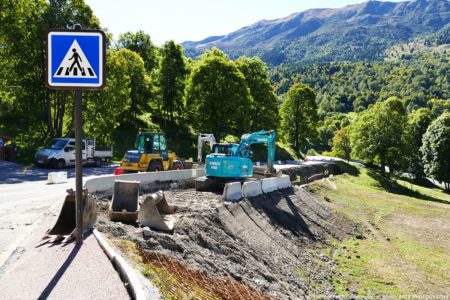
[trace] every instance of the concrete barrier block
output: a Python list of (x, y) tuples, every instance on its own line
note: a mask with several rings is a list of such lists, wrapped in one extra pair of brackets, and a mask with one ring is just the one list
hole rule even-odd
[(277, 181), (278, 189), (283, 189), (290, 188), (292, 185), (290, 180), (290, 176), (286, 175), (281, 175), (283, 176), (277, 177)]
[(269, 193), (274, 191), (277, 190), (278, 186), (278, 181), (276, 177), (271, 177), (273, 178), (266, 178), (261, 180), (262, 189), (263, 193)]
[(237, 201), (241, 199), (242, 198), (242, 194), (241, 183), (239, 182), (232, 182), (225, 184), (225, 185), (223, 193), (223, 199), (226, 201)]
[(254, 197), (255, 197), (262, 194), (263, 193), (262, 188), (261, 181), (259, 180), (257, 181), (252, 181), (244, 182), (242, 186), (242, 190), (243, 196), (247, 198)]
[(86, 188), (92, 193), (109, 191), (113, 190), (114, 183), (116, 179), (131, 181), (139, 181), (143, 185), (149, 184), (155, 182), (179, 181), (191, 179), (203, 176), (205, 176), (205, 169), (189, 169), (187, 170), (168, 171), (160, 172), (144, 172), (140, 173), (126, 174), (115, 176), (113, 175), (101, 176), (87, 180), (84, 186)]
[(48, 179), (47, 183), (49, 184), (66, 183), (67, 183), (67, 172), (52, 172), (48, 173)]

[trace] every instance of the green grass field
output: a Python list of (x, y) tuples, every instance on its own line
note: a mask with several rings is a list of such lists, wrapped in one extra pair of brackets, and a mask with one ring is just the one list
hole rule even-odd
[(363, 238), (353, 238), (340, 242), (332, 242), (333, 246), (326, 250), (338, 262), (332, 275), (337, 292), (344, 296), (355, 294), (372, 297), (388, 295), (393, 296), (408, 296), (419, 297), (423, 295), (431, 296), (450, 297), (450, 196), (439, 189), (432, 189), (416, 185), (407, 181), (395, 179), (391, 180), (384, 178), (374, 171), (355, 167), (350, 170), (352, 175), (346, 174), (311, 184), (308, 189), (320, 198), (328, 197), (330, 202), (324, 201), (329, 207), (361, 225)]

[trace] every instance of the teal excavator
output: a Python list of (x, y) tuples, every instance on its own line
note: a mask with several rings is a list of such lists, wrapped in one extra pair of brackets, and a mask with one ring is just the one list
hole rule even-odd
[(243, 135), (239, 144), (233, 151), (226, 153), (212, 153), (207, 155), (205, 164), (206, 166), (206, 178), (222, 180), (233, 179), (244, 179), (253, 176), (253, 164), (250, 158), (251, 154), (251, 145), (264, 143), (267, 144), (268, 152), (268, 158), (266, 174), (270, 175), (274, 173), (273, 167), (275, 156), (275, 142), (276, 134), (274, 130), (266, 131), (261, 131)]

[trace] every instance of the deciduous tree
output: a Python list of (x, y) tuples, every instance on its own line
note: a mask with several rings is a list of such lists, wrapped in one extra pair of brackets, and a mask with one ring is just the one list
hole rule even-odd
[(148, 75), (156, 68), (158, 64), (157, 47), (153, 43), (150, 36), (141, 30), (135, 33), (131, 32), (126, 32), (120, 35), (116, 47), (119, 48), (126, 48), (135, 52), (139, 54), (143, 60), (145, 65), (145, 69)]
[(371, 163), (376, 163), (380, 164), (382, 173), (385, 174), (385, 166), (389, 166), (391, 171), (400, 166), (402, 154), (402, 140), (403, 130), (406, 120), (405, 112), (402, 102), (397, 98), (393, 97), (385, 101), (376, 103), (367, 110), (360, 114), (357, 119), (351, 126), (351, 137), (353, 152), (355, 156)]
[(311, 140), (317, 137), (317, 131), (316, 127), (318, 119), (316, 102), (315, 101), (316, 95), (313, 89), (304, 84), (296, 84), (289, 89), (286, 98), (282, 104), (280, 113), (281, 117), (281, 129), (288, 143), (292, 145), (295, 151), (299, 152), (300, 154), (301, 150), (305, 151)]
[(175, 112), (179, 115), (184, 111), (183, 95), (186, 81), (187, 69), (182, 47), (173, 41), (168, 41), (163, 46), (161, 50), (161, 56), (159, 74), (159, 83), (162, 99), (162, 109), (166, 116), (168, 115), (172, 120)]
[(211, 132), (220, 140), (228, 134), (241, 135), (250, 129), (250, 122), (251, 118), (249, 114), (251, 103), (251, 97), (243, 75), (233, 62), (229, 61), (225, 54), (215, 47), (211, 50), (206, 52), (195, 65), (188, 80), (186, 91), (186, 104), (189, 118), (192, 122), (193, 128), (199, 132)]
[(429, 126), (423, 137), (423, 143), (421, 150), (425, 174), (437, 180), (445, 182), (445, 189), (450, 192), (450, 113), (445, 112)]
[(404, 154), (405, 164), (405, 170), (410, 173), (414, 174), (415, 178), (419, 179), (423, 178), (424, 174), (424, 170), (422, 162), (422, 155), (420, 151), (422, 144), (422, 138), (426, 131), (432, 120), (431, 113), (427, 108), (421, 108), (408, 115), (407, 125), (406, 123), (404, 138), (405, 148)]
[(42, 145), (46, 140), (63, 134), (64, 117), (71, 114), (67, 109), (72, 99), (69, 93), (58, 91), (52, 91), (45, 86), (45, 69), (44, 42), (47, 30), (51, 28), (71, 28), (75, 24), (80, 24), (84, 28), (99, 29), (99, 23), (89, 6), (82, 0), (2, 0), (0, 11), (0, 40), (2, 44), (0, 52), (0, 61), (8, 61), (1, 66), (8, 68), (4, 84), (6, 91), (13, 101), (4, 104), (10, 105), (4, 117), (8, 120), (8, 134), (15, 137), (15, 141), (22, 149), (19, 155), (30, 157), (37, 145)]
[[(143, 59), (136, 53), (128, 49), (119, 49), (113, 53), (112, 60), (117, 60), (119, 64), (123, 64), (121, 70), (127, 79), (129, 92), (128, 97), (122, 100), (129, 102), (129, 109), (124, 111), (123, 110), (122, 119), (136, 126), (136, 122), (137, 116), (148, 111), (150, 102), (150, 80), (145, 72), (144, 63)], [(108, 101), (108, 99), (104, 99), (104, 101)]]
[(257, 57), (252, 58), (244, 57), (240, 57), (235, 62), (244, 76), (252, 98), (252, 104), (250, 113), (251, 121), (251, 131), (258, 131), (262, 129), (270, 130), (278, 128), (278, 116), (277, 97), (273, 91), (273, 87), (270, 82), (268, 77), (267, 68), (263, 61)]
[(338, 157), (342, 158), (348, 161), (350, 161), (351, 150), (351, 146), (350, 135), (349, 136), (347, 127), (337, 131), (334, 136), (333, 139), (333, 144), (332, 153)]
[(113, 131), (125, 121), (123, 117), (124, 113), (130, 110), (132, 101), (131, 98), (131, 86), (132, 80), (129, 73), (130, 69), (127, 57), (121, 50), (115, 50), (111, 49), (107, 51), (106, 62), (106, 66), (108, 70), (107, 75), (107, 84), (103, 91), (97, 92), (86, 92), (85, 95), (86, 96), (84, 118), (84, 128), (86, 136), (96, 138), (100, 143), (109, 144), (112, 142), (111, 138)]

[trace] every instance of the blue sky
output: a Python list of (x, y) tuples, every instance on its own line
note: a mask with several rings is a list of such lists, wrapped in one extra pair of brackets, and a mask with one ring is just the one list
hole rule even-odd
[[(159, 45), (170, 39), (180, 43), (187, 40), (200, 40), (209, 36), (226, 34), (253, 23), (262, 19), (273, 19), (287, 16), (292, 13), (312, 8), (341, 7), (366, 1), (364, 0), (189, 0), (128, 0), (124, 1), (112, 0), (85, 0), (94, 11), (95, 15), (99, 18), (102, 26), (107, 28), (117, 38), (119, 34), (128, 31), (142, 30), (149, 34), (154, 42)], [(395, 3), (403, 0), (390, 0)]]

